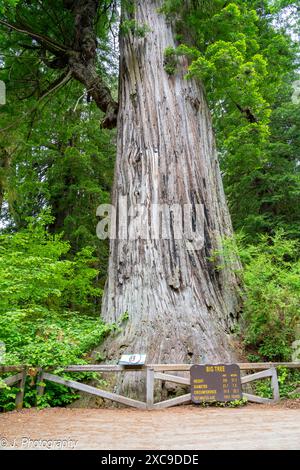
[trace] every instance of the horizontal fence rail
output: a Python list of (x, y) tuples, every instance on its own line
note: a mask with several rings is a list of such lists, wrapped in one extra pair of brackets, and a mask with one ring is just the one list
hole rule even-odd
[(64, 385), (73, 389), (81, 391), (97, 396), (117, 402), (125, 405), (141, 409), (146, 409), (146, 404), (143, 402), (126, 397), (94, 387), (74, 381), (62, 378), (58, 376), (51, 374), (47, 373), (43, 373), (41, 377), (42, 381), (45, 380), (59, 384)]
[[(37, 397), (41, 397), (44, 393), (46, 382), (50, 382), (62, 385), (83, 392), (116, 402), (128, 406), (146, 410), (166, 408), (183, 404), (191, 403), (191, 393), (187, 393), (179, 396), (155, 403), (154, 397), (155, 393), (155, 380), (173, 383), (187, 387), (190, 387), (190, 377), (177, 375), (178, 372), (188, 373), (193, 364), (149, 364), (142, 366), (127, 366), (108, 364), (101, 364), (97, 365), (74, 365), (58, 367), (61, 372), (68, 373), (93, 372), (104, 373), (124, 373), (134, 371), (139, 371), (146, 374), (146, 393), (145, 402), (126, 397), (118, 394), (76, 381), (65, 378), (50, 372), (55, 371), (54, 367), (46, 369), (21, 366), (11, 366), (0, 365), (0, 374), (16, 373), (2, 380), (8, 386), (16, 385), (18, 390), (16, 397), (16, 409), (21, 409), (23, 405), (25, 386), (27, 376), (36, 377), (36, 381)], [(251, 374), (241, 376), (241, 383), (244, 385), (260, 379), (270, 378), (273, 397), (272, 399), (262, 397), (248, 393), (243, 393), (243, 397), (252, 402), (265, 404), (269, 404), (278, 402), (280, 398), (277, 374), (277, 367), (296, 368), (300, 368), (300, 362), (266, 362), (262, 363), (236, 363), (242, 371), (251, 371)]]
[[(3, 381), (5, 385), (10, 387), (14, 385), (16, 385), (18, 389), (18, 391), (16, 395), (15, 404), (17, 410), (19, 410), (23, 408), (23, 404), (24, 398), (25, 388), (27, 373), (27, 368), (23, 367), (22, 371), (12, 376), (3, 379)], [(5, 368), (4, 372), (14, 372), (20, 369), (8, 370)], [(2, 372), (3, 367), (2, 366), (0, 372)]]

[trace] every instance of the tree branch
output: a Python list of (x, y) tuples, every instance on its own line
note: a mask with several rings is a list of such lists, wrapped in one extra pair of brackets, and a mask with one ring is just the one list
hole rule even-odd
[(65, 0), (63, 5), (71, 11), (74, 18), (75, 28), (75, 35), (74, 39), (73, 50), (78, 52), (70, 58), (69, 63), (74, 77), (83, 84), (89, 90), (92, 97), (100, 110), (102, 110), (106, 115), (101, 127), (110, 128), (116, 127), (118, 110), (118, 103), (113, 100), (110, 89), (99, 75), (96, 70), (95, 64), (97, 60), (96, 48), (97, 49), (96, 23), (99, 4), (99, 0)]
[(244, 116), (248, 121), (249, 122), (253, 124), (254, 123), (258, 123), (258, 120), (254, 115), (250, 109), (251, 108), (243, 108), (237, 103), (235, 103), (236, 106), (239, 110)]
[(102, 127), (111, 129), (115, 127), (117, 122), (118, 104), (113, 98), (110, 90), (96, 70), (97, 56), (97, 40), (96, 27), (99, 4), (99, 0), (64, 0), (64, 6), (72, 13), (74, 20), (74, 31), (73, 44), (70, 48), (60, 44), (48, 37), (32, 31), (30, 27), (20, 22), (17, 25), (0, 19), (0, 24), (26, 35), (37, 41), (45, 50), (44, 52), (48, 51), (54, 55), (54, 59), (47, 60), (45, 52), (41, 59), (46, 65), (53, 69), (69, 70), (65, 73), (55, 82), (51, 86), (42, 97), (47, 96), (47, 94), (54, 91), (68, 81), (73, 77), (85, 86), (89, 91), (98, 108), (105, 113), (105, 117), (102, 123)]
[(0, 19), (0, 24), (1, 24), (18, 32), (27, 35), (33, 39), (37, 40), (40, 44), (44, 45), (49, 51), (55, 54), (60, 53), (66, 53), (68, 50), (65, 46), (58, 43), (54, 41), (48, 37), (32, 31), (29, 27), (25, 27), (17, 25), (18, 24), (9, 23), (5, 21)]
[(68, 71), (68, 73), (63, 76), (61, 76), (59, 81), (57, 80), (54, 82), (52, 84), (43, 94), (38, 100), (32, 108), (30, 109), (20, 117), (13, 122), (11, 124), (4, 128), (0, 128), (0, 133), (12, 128), (24, 120), (24, 119), (38, 108), (40, 104), (47, 96), (56, 91), (62, 86), (64, 85), (71, 79), (72, 75), (70, 71)]
[(63, 73), (59, 78), (54, 81), (40, 97), (39, 100), (41, 100), (45, 98), (46, 96), (55, 91), (56, 91), (67, 83), (69, 82), (72, 77), (72, 74), (70, 70), (67, 70), (69, 71)]

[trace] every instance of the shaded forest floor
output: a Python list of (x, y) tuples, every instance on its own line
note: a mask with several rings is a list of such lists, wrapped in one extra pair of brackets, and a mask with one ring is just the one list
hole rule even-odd
[[(63, 440), (68, 442), (68, 448), (113, 450), (118, 449), (144, 449), (168, 450), (176, 449), (300, 449), (300, 400), (288, 400), (276, 405), (258, 405), (250, 404), (245, 407), (232, 409), (228, 408), (203, 408), (192, 406), (185, 406), (148, 412), (129, 409), (75, 409), (53, 408), (39, 411), (35, 409), (0, 414), (0, 448), (45, 448), (45, 444), (54, 448), (53, 440)], [(49, 444), (35, 441), (46, 440)]]

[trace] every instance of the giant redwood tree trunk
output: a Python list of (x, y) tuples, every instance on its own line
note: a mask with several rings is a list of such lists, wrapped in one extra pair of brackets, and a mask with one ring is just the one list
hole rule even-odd
[[(147, 353), (147, 362), (164, 363), (210, 361), (231, 361), (234, 356), (230, 333), (235, 323), (239, 308), (238, 281), (234, 273), (228, 269), (218, 270), (218, 261), (211, 261), (212, 254), (219, 246), (220, 239), (232, 233), (231, 223), (225, 200), (217, 157), (211, 119), (202, 86), (195, 81), (185, 79), (186, 67), (184, 63), (173, 76), (169, 76), (164, 69), (164, 53), (166, 48), (175, 46), (172, 30), (164, 15), (159, 13), (160, 0), (136, 1), (134, 18), (139, 25), (146, 24), (151, 31), (142, 38), (131, 33), (121, 37), (120, 90), (120, 108), (118, 120), (118, 148), (113, 199), (118, 215), (124, 208), (119, 205), (119, 195), (128, 197), (128, 209), (133, 211), (137, 204), (145, 208), (149, 214), (153, 204), (189, 204), (193, 207), (197, 204), (204, 204), (204, 247), (199, 250), (188, 250), (186, 242), (175, 239), (171, 220), (169, 231), (172, 239), (125, 240), (117, 239), (111, 241), (109, 272), (103, 305), (103, 318), (109, 322), (117, 321), (122, 314), (128, 311), (129, 318), (120, 334), (105, 343), (105, 351), (108, 359), (119, 358), (121, 353)], [(143, 227), (149, 234), (158, 222), (158, 213), (154, 217), (144, 220)], [(124, 388), (136, 386), (137, 377), (131, 377)], [(127, 217), (134, 225), (134, 217)]]

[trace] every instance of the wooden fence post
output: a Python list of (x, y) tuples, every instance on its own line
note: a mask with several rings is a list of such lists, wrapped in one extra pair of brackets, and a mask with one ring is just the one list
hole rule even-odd
[(45, 385), (39, 385), (42, 381), (43, 383), (43, 371), (44, 370), (40, 369), (38, 375), (37, 374), (36, 385), (36, 402), (37, 406), (38, 404), (39, 397), (43, 396), (45, 389)]
[(146, 399), (147, 409), (150, 410), (153, 408), (154, 402), (154, 369), (147, 366), (146, 386)]
[(21, 410), (23, 408), (23, 404), (25, 388), (27, 373), (27, 369), (25, 368), (22, 373), (22, 377), (18, 383), (18, 388), (20, 389), (16, 396), (16, 400), (15, 402), (16, 408), (17, 410)]
[(273, 398), (274, 402), (278, 402), (280, 399), (279, 387), (278, 380), (277, 372), (276, 367), (272, 367), (271, 369), (272, 373), (271, 382), (271, 386), (273, 393)]

